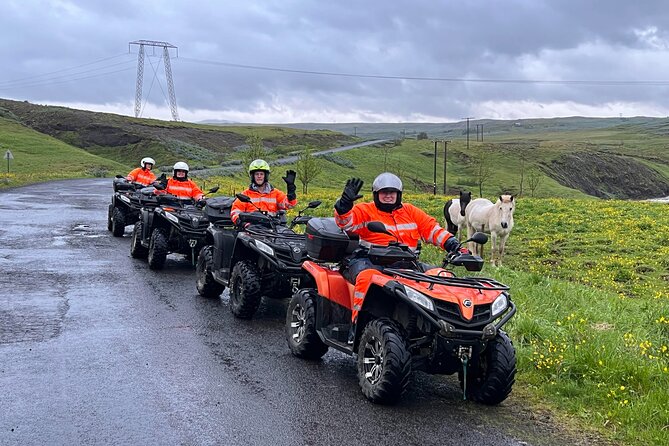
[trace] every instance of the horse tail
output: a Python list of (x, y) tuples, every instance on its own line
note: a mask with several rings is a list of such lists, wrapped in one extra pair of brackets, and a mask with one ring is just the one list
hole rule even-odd
[(452, 198), (445, 203), (443, 211), (447, 226), (447, 230), (452, 234), (456, 234), (458, 230), (458, 228), (453, 222), (451, 218), (449, 210), (453, 203), (453, 202)]

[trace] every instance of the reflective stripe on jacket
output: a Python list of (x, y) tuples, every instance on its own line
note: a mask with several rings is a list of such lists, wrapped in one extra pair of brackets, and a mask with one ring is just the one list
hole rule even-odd
[(346, 231), (358, 234), (360, 238), (360, 244), (364, 246), (377, 245), (385, 246), (394, 241), (395, 237), (380, 233), (375, 233), (367, 230), (365, 223), (372, 221), (378, 221), (384, 224), (387, 230), (396, 236), (399, 242), (407, 245), (414, 250), (417, 246), (419, 239), (442, 248), (447, 239), (454, 236), (439, 225), (436, 219), (430, 216), (422, 210), (411, 204), (406, 203), (390, 213), (380, 211), (372, 201), (367, 203), (358, 203), (347, 213), (339, 215), (335, 209), (335, 220), (338, 226)]
[(170, 178), (167, 183), (165, 191), (166, 192), (182, 198), (188, 198), (199, 199), (203, 197), (204, 195), (202, 191), (199, 188), (193, 181), (189, 179), (185, 181), (180, 181)]
[(277, 211), (282, 210), (287, 210), (293, 208), (297, 203), (297, 199), (292, 200), (288, 200), (287, 195), (279, 190), (270, 186), (265, 188), (265, 191), (258, 191), (250, 188), (241, 193), (251, 198), (251, 203), (246, 203), (242, 202), (238, 199), (234, 201), (231, 211), (231, 220), (236, 224), (239, 217), (239, 213), (244, 212), (257, 212), (258, 208), (263, 211), (267, 211), (271, 215), (276, 215)]
[(156, 180), (156, 177), (151, 170), (145, 169), (139, 167), (134, 169), (127, 175), (126, 180), (131, 181), (145, 185), (149, 185)]

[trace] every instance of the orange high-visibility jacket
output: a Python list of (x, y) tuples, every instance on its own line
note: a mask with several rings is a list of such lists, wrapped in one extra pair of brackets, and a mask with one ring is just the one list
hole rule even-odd
[(128, 181), (131, 181), (145, 185), (149, 185), (156, 180), (156, 177), (151, 170), (145, 169), (139, 167), (132, 170), (126, 177)]
[(199, 188), (193, 181), (189, 179), (185, 181), (178, 181), (173, 178), (169, 178), (165, 191), (170, 194), (172, 194), (181, 198), (192, 198), (196, 200), (202, 198), (204, 195), (202, 191)]
[(268, 185), (270, 187), (265, 187), (263, 191), (259, 191), (249, 188), (242, 193), (250, 198), (252, 203), (245, 203), (238, 200), (234, 201), (231, 211), (231, 218), (233, 223), (237, 224), (240, 212), (257, 212), (259, 207), (260, 210), (266, 211), (271, 215), (276, 215), (277, 211), (290, 209), (297, 205), (297, 199), (292, 200), (288, 200), (287, 195), (281, 191), (273, 187)]
[(399, 242), (407, 245), (412, 249), (416, 249), (419, 239), (442, 248), (447, 239), (454, 236), (439, 225), (436, 219), (430, 216), (422, 210), (411, 204), (403, 203), (401, 207), (389, 213), (380, 211), (373, 202), (358, 203), (347, 213), (339, 215), (335, 209), (335, 220), (338, 226), (346, 231), (358, 234), (360, 238), (360, 245), (365, 246), (378, 245), (385, 246), (396, 239), (386, 234), (370, 232), (364, 224), (371, 221), (378, 221), (384, 224), (387, 230), (396, 236)]

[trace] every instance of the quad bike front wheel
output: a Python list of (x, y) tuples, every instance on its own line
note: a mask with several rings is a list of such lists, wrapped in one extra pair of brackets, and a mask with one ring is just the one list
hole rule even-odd
[(125, 231), (125, 227), (126, 215), (124, 211), (117, 207), (114, 207), (111, 217), (111, 227), (112, 233), (114, 237), (122, 237)]
[(157, 228), (152, 231), (148, 253), (148, 264), (150, 269), (159, 270), (163, 268), (165, 263), (168, 252), (168, 240), (167, 236), (163, 230), (159, 228)]
[(234, 316), (243, 319), (248, 319), (252, 317), (259, 307), (262, 299), (261, 284), (261, 274), (255, 264), (247, 260), (243, 260), (236, 263), (232, 271), (229, 285), (230, 301), (230, 309)]
[(108, 231), (110, 231), (110, 233), (113, 229), (112, 219), (112, 215), (114, 207), (112, 203), (108, 206), (107, 227)]
[(307, 359), (320, 359), (328, 350), (328, 346), (323, 343), (316, 331), (315, 324), (316, 313), (315, 298), (316, 292), (311, 289), (303, 289), (296, 292), (293, 296), (288, 306), (286, 318), (286, 335), (289, 347), (293, 355)]
[(486, 349), (482, 353), (476, 366), (469, 369), (467, 375), (465, 384), (463, 372), (459, 372), (459, 376), (461, 387), (465, 387), (465, 394), (471, 400), (488, 405), (495, 405), (505, 400), (510, 393), (515, 380), (516, 366), (515, 350), (511, 340), (505, 332), (500, 331), (496, 337), (487, 343)]
[(214, 279), (212, 272), (213, 262), (213, 253), (214, 247), (211, 245), (206, 245), (201, 249), (197, 260), (196, 271), (196, 287), (199, 294), (204, 297), (214, 298), (219, 297), (224, 290), (225, 287)]
[(359, 383), (363, 394), (372, 402), (383, 404), (392, 404), (396, 403), (409, 384), (411, 373), (411, 357), (406, 340), (402, 333), (402, 329), (392, 320), (385, 318), (381, 318), (370, 321), (365, 328), (359, 344), (357, 364)]
[(141, 221), (137, 221), (133, 227), (130, 250), (131, 257), (139, 259), (146, 259), (148, 255), (148, 249), (144, 247), (141, 243), (141, 239), (143, 230), (143, 225)]

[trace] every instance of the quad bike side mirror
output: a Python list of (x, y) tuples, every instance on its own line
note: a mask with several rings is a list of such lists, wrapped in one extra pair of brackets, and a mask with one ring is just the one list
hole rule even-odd
[(463, 244), (472, 241), (478, 244), (482, 245), (488, 242), (488, 235), (482, 232), (477, 232), (472, 235), (472, 237), (462, 242)]
[(118, 179), (125, 178), (123, 177), (125, 176), (119, 174), (115, 175), (115, 178), (120, 178)]
[(218, 186), (216, 186), (209, 189), (207, 193), (209, 194), (214, 193), (218, 191), (220, 187)]
[(249, 203), (251, 202), (251, 198), (246, 195), (239, 193), (235, 195), (237, 199), (244, 203)]
[(387, 230), (384, 224), (378, 221), (371, 221), (366, 224), (366, 228), (371, 232), (379, 233), (383, 233), (391, 236), (395, 236)]
[(319, 207), (322, 203), (323, 202), (319, 200), (315, 200), (308, 203), (308, 209), (311, 209)]

